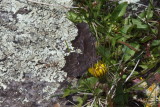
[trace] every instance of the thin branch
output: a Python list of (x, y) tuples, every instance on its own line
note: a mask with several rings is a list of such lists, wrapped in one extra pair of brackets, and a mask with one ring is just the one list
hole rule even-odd
[(89, 95), (93, 96), (93, 93), (88, 93), (80, 92), (76, 92), (79, 94), (85, 95)]
[(93, 105), (95, 101), (96, 97), (94, 97), (92, 104), (91, 102), (91, 107), (95, 107)]
[(129, 44), (121, 41), (118, 41), (118, 43), (125, 45), (129, 48), (135, 51), (136, 52), (140, 50), (138, 50)]
[[(104, 104), (102, 105), (106, 105), (107, 107), (107, 103), (106, 99), (103, 101), (100, 102)], [(103, 100), (103, 99), (102, 98), (102, 100)]]
[(97, 40), (98, 39), (98, 35), (95, 25), (96, 27), (96, 24), (92, 22), (93, 23), (91, 23), (93, 28), (96, 35)]
[(77, 105), (69, 100), (66, 100), (69, 102), (75, 106)]
[(85, 104), (81, 107), (87, 107), (85, 106), (93, 101), (92, 99), (90, 100)]
[(102, 103), (101, 104), (101, 99), (99, 97), (98, 102), (99, 100), (99, 105), (102, 107), (104, 107)]
[(138, 60), (134, 68), (130, 74), (126, 79), (124, 83), (127, 82), (132, 75), (135, 70), (136, 69), (138, 65), (140, 60)]

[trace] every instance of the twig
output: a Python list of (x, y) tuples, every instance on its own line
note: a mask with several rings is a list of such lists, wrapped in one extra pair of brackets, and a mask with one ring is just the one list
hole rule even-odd
[(95, 32), (96, 36), (97, 40), (98, 38), (98, 34), (96, 28), (95, 29), (96, 24), (92, 22), (92, 26)]
[[(100, 102), (103, 103), (105, 105), (107, 105), (106, 99), (103, 101)], [(103, 100), (103, 99), (102, 98), (102, 100)]]
[(120, 41), (117, 42), (124, 45), (125, 45), (129, 48), (135, 51), (135, 52), (140, 51), (134, 48), (134, 47), (127, 43)]
[(141, 56), (144, 52), (143, 50), (136, 58), (135, 56), (135, 59), (130, 60), (132, 61), (136, 61), (134, 60)]
[(85, 95), (89, 95), (93, 96), (93, 93), (88, 93), (80, 92), (76, 92), (79, 94)]
[(113, 100), (114, 94), (115, 96), (116, 89), (114, 89), (114, 90), (111, 97)]
[(124, 83), (127, 82), (132, 75), (135, 70), (136, 69), (138, 64), (140, 60), (138, 60), (134, 68), (130, 74), (126, 79)]
[(107, 95), (109, 95), (110, 94), (112, 89), (114, 88), (116, 84), (112, 85), (112, 86), (108, 92)]
[(66, 100), (75, 106), (78, 106), (72, 102), (70, 100)]
[(99, 97), (98, 102), (99, 100), (99, 105), (102, 107), (104, 107), (102, 103), (101, 104), (101, 99)]
[[(108, 95), (111, 93), (111, 91), (113, 90), (113, 92), (111, 98), (113, 98), (115, 94), (116, 89), (114, 89), (116, 87), (119, 80), (120, 80), (120, 78), (117, 81), (115, 81), (115, 83), (112, 86), (108, 92), (107, 94), (107, 97), (106, 97), (106, 104), (107, 104)], [(113, 89), (114, 89), (114, 90)]]
[(95, 107), (93, 105), (95, 101), (96, 97), (94, 97), (92, 104), (91, 102), (91, 107)]
[(89, 102), (88, 102), (81, 107), (87, 107), (85, 106), (94, 100), (91, 100), (93, 99), (89, 100)]

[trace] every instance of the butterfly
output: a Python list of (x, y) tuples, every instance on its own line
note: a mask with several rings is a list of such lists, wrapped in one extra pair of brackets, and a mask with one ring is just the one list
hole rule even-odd
[(78, 32), (78, 36), (71, 42), (73, 47), (76, 49), (80, 49), (82, 51), (82, 55), (81, 53), (78, 53), (74, 52), (70, 54), (71, 55), (65, 57), (66, 63), (63, 69), (61, 70), (65, 70), (63, 71), (67, 72), (67, 76), (70, 77), (79, 77), (83, 75), (87, 70), (90, 67), (95, 63), (97, 62), (99, 58), (97, 54), (96, 53), (96, 49), (95, 44), (96, 40), (95, 38), (90, 31), (89, 26), (87, 23), (81, 22), (83, 23), (79, 23), (77, 24)]

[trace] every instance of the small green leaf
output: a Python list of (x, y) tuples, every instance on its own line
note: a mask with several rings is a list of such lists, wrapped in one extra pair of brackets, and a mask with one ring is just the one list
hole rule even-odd
[(65, 97), (77, 92), (79, 90), (67, 88), (64, 90), (64, 93), (62, 97), (64, 98)]
[(125, 33), (131, 32), (131, 30), (135, 27), (137, 26), (133, 25), (129, 24), (131, 25), (124, 25), (121, 30), (124, 34)]
[(125, 79), (127, 78), (127, 75), (123, 75), (122, 78)]
[(152, 46), (160, 46), (160, 40), (154, 40), (151, 45)]
[(93, 92), (94, 87), (97, 82), (98, 82), (98, 78), (92, 77), (89, 78), (80, 80), (79, 83), (79, 89), (83, 91)]
[(128, 93), (125, 93), (123, 89), (123, 82), (122, 81), (118, 83), (116, 89), (114, 100), (115, 104), (119, 106), (120, 107), (125, 107), (125, 105), (128, 101)]
[(137, 89), (137, 91), (144, 90), (144, 88), (142, 87), (134, 87), (135, 92)]
[(94, 77), (89, 77), (91, 78), (87, 78), (86, 82), (88, 82), (88, 85), (92, 88), (94, 88), (95, 85), (98, 81), (98, 79)]
[(82, 107), (83, 103), (83, 98), (81, 97), (77, 97), (78, 105), (78, 107)]
[(106, 59), (110, 58), (110, 54), (111, 56), (109, 49), (107, 49), (103, 46), (99, 46), (97, 50), (98, 50), (98, 53), (102, 56), (104, 56), (102, 57)]
[(126, 2), (119, 4), (114, 10), (112, 14), (111, 15), (111, 20), (115, 20), (123, 16), (124, 16), (125, 12), (126, 14), (126, 9), (128, 5), (127, 2)]
[(153, 12), (151, 4), (149, 4), (147, 11), (146, 18), (149, 19), (153, 17)]
[(141, 13), (140, 12), (139, 17), (143, 19), (144, 18), (146, 17), (146, 11), (145, 11)]
[[(133, 55), (134, 57), (135, 51), (126, 46), (123, 46), (125, 47), (121, 50), (124, 52), (124, 61), (128, 61)], [(133, 44), (133, 43), (129, 45), (133, 46), (136, 50), (137, 48), (138, 50), (139, 46), (138, 44)]]
[(103, 92), (103, 90), (99, 88), (96, 88), (94, 91), (95, 95), (98, 95)]
[(152, 54), (155, 56), (153, 57), (157, 57), (160, 56), (159, 52), (160, 54), (160, 45), (152, 49)]
[(139, 65), (140, 67), (144, 69), (148, 69), (148, 66), (146, 65)]
[(138, 19), (132, 19), (132, 24), (135, 24), (136, 25), (138, 29), (142, 29), (147, 30), (148, 29), (148, 25), (141, 23), (143, 22)]
[(152, 39), (154, 37), (150, 36), (145, 36), (145, 37), (141, 39), (141, 43), (144, 43)]

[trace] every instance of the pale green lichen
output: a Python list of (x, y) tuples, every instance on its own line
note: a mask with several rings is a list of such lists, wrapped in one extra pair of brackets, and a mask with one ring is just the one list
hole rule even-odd
[[(65, 14), (68, 10), (68, 8), (64, 8), (63, 6), (59, 5), (59, 3), (70, 8), (71, 4), (71, 0), (62, 0), (61, 2), (57, 0), (37, 0), (38, 3), (27, 2), (26, 0), (1, 0), (0, 5), (0, 9), (3, 11), (0, 11), (0, 59), (0, 75), (0, 85), (5, 89), (7, 88), (7, 84), (11, 81), (24, 82), (29, 80), (34, 82), (36, 85), (37, 81), (48, 82), (48, 86), (44, 89), (41, 89), (45, 92), (43, 93), (48, 92), (44, 99), (47, 99), (51, 97), (49, 96), (53, 94), (58, 88), (61, 82), (65, 80), (67, 74), (60, 70), (65, 66), (65, 61), (64, 57), (69, 53), (66, 53), (67, 45), (70, 49), (74, 49), (73, 48), (70, 41), (74, 40), (77, 35), (77, 30), (72, 22), (71, 22), (66, 18)], [(51, 4), (55, 4), (55, 7), (51, 5), (44, 5), (38, 4), (41, 2)], [(26, 89), (21, 88), (22, 92)], [(30, 100), (29, 97), (24, 99)]]

